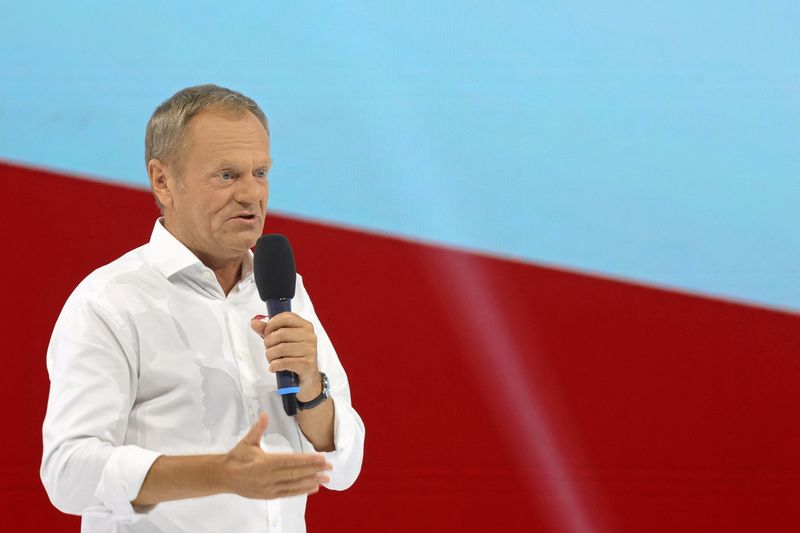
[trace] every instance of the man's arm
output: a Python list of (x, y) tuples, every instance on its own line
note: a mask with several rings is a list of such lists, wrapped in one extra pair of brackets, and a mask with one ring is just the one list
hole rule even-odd
[[(308, 441), (312, 443), (316, 451), (323, 452), (335, 451), (334, 434), (334, 421), (335, 417), (334, 404), (330, 397), (313, 408), (305, 410), (298, 410), (296, 417), (297, 422)], [(302, 388), (296, 399), (305, 402), (309, 402), (318, 396), (323, 390), (321, 377), (318, 372), (312, 383), (304, 389)]]
[(264, 340), (267, 359), (273, 372), (284, 369), (297, 372), (300, 377), (300, 392), (297, 397), (302, 401), (308, 401), (316, 397), (321, 391), (320, 369), (329, 377), (330, 390), (328, 399), (313, 408), (297, 412), (296, 421), (301, 431), (301, 445), (323, 452), (333, 467), (328, 473), (330, 480), (324, 487), (333, 490), (345, 490), (354, 483), (359, 474), (363, 458), (365, 432), (364, 423), (352, 406), (348, 378), (325, 330), (316, 314), (310, 298), (303, 285), (302, 278), (298, 273), (296, 292), (291, 304), (297, 313), (284, 313), (271, 318), (266, 325), (259, 317), (251, 322), (251, 326)]
[(160, 456), (152, 465), (143, 482), (138, 495), (131, 503), (135, 507), (145, 507), (166, 501), (205, 496), (222, 493), (234, 493), (248, 498), (267, 499), (314, 493), (318, 491), (320, 484), (330, 480), (324, 473), (331, 468), (322, 455), (294, 454), (273, 454), (264, 452), (260, 446), (260, 441), (268, 423), (267, 413), (262, 413), (259, 419), (235, 447), (226, 454), (217, 454), (186, 456)]
[[(322, 382), (317, 359), (317, 337), (311, 322), (294, 313), (286, 312), (275, 316), (265, 323), (257, 316), (251, 322), (251, 328), (263, 337), (270, 373), (285, 370), (295, 372), (299, 377), (300, 391), (296, 397), (301, 401), (311, 401), (322, 392)], [(315, 450), (321, 452), (334, 450), (334, 411), (333, 402), (329, 399), (312, 409), (300, 410), (297, 415), (297, 422), (306, 437), (313, 445)]]
[(124, 347), (128, 340), (126, 326), (105, 306), (96, 300), (85, 296), (85, 284), (81, 284), (67, 301), (56, 323), (47, 353), (47, 368), (51, 383), (43, 429), (43, 450), (40, 474), (42, 482), (53, 505), (64, 513), (77, 514), (104, 509), (116, 518), (126, 519), (131, 516), (129, 498), (124, 489), (129, 484), (139, 484), (158, 454), (135, 446), (122, 446), (127, 420), (123, 414), (129, 412), (137, 383), (136, 362)]

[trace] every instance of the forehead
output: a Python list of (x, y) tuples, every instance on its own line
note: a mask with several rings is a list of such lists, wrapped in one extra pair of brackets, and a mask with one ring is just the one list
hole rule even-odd
[(223, 158), (269, 158), (269, 137), (266, 130), (259, 120), (252, 113), (245, 111), (239, 116), (217, 111), (204, 110), (193, 117), (185, 130), (185, 155), (187, 160), (213, 160)]

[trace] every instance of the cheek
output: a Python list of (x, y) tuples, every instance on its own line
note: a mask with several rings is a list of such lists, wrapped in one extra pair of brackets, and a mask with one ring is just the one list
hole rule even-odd
[(237, 210), (231, 194), (223, 194), (228, 191), (218, 191), (218, 193), (208, 200), (206, 207), (206, 216), (209, 224), (220, 224), (230, 216)]

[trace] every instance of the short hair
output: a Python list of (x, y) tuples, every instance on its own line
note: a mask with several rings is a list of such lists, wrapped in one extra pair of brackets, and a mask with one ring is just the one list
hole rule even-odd
[[(151, 159), (158, 159), (179, 170), (186, 140), (186, 129), (193, 117), (205, 110), (217, 111), (238, 118), (246, 112), (252, 113), (260, 122), (269, 135), (268, 121), (264, 113), (254, 100), (236, 91), (213, 84), (205, 84), (186, 88), (176, 93), (157, 107), (148, 121), (145, 136), (145, 164), (148, 165)], [(163, 213), (163, 208), (156, 196), (156, 202)]]

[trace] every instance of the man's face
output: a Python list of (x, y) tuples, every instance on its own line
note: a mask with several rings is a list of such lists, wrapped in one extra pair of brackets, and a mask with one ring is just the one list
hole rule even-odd
[(186, 134), (186, 146), (179, 172), (180, 180), (171, 187), (171, 204), (166, 207), (165, 213), (167, 228), (207, 264), (223, 262), (240, 257), (253, 246), (263, 230), (268, 196), (267, 174), (271, 163), (269, 151), (269, 138), (265, 129), (256, 117), (248, 112), (237, 118), (211, 111), (202, 111), (190, 121)]

